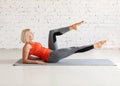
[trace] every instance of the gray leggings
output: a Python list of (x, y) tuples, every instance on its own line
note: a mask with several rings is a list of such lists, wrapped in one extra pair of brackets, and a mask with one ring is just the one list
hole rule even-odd
[(49, 42), (48, 40), (49, 44), (48, 42), (49, 45), (48, 45), (51, 50), (53, 50), (50, 55), (48, 62), (53, 63), (55, 63), (62, 59), (67, 57), (75, 53), (82, 52), (84, 52), (90, 50), (94, 48), (93, 45), (84, 46), (78, 47), (72, 47), (66, 48), (58, 49), (56, 36), (62, 35), (63, 34), (69, 31), (69, 27), (65, 27), (63, 28), (52, 30), (50, 30), (49, 35)]

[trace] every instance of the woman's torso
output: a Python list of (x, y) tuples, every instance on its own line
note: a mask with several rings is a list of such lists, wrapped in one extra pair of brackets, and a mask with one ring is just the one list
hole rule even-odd
[(34, 55), (39, 57), (45, 61), (48, 61), (49, 55), (50, 57), (51, 50), (42, 46), (40, 43), (36, 42), (32, 43), (28, 43), (31, 45), (31, 49), (30, 50), (29, 55)]

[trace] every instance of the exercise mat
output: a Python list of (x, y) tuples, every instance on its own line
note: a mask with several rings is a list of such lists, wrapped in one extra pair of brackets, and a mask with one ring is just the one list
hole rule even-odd
[(23, 64), (21, 59), (19, 60), (12, 65), (15, 66), (116, 66), (111, 60), (107, 59), (63, 59), (56, 63), (47, 63), (43, 65), (39, 64)]

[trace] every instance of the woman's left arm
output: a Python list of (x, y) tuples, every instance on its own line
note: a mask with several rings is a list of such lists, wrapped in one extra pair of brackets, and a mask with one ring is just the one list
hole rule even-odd
[(37, 56), (33, 55), (29, 55), (28, 58), (28, 59), (35, 60), (39, 60), (41, 59)]

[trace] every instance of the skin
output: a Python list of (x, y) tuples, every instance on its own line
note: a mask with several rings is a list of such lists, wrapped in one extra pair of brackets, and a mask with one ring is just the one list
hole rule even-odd
[[(28, 43), (34, 43), (32, 40), (34, 39), (34, 35), (32, 31), (30, 31), (30, 35), (29, 38), (30, 42), (26, 42), (23, 48), (23, 57), (22, 55), (23, 59), (22, 57), (23, 63), (28, 64), (46, 64), (46, 62), (45, 62), (39, 59), (41, 58), (38, 57), (33, 55), (29, 55), (30, 49), (33, 47)], [(77, 27), (81, 25), (83, 22), (84, 24), (84, 21), (80, 21), (82, 22), (79, 22), (69, 26), (69, 29), (72, 30), (77, 30)], [(104, 41), (100, 41), (94, 44), (94, 48), (101, 48), (106, 42), (106, 40), (102, 40)]]

